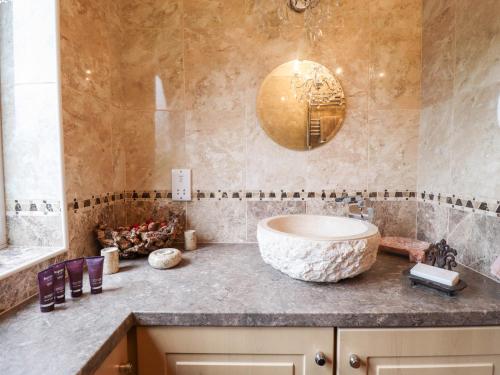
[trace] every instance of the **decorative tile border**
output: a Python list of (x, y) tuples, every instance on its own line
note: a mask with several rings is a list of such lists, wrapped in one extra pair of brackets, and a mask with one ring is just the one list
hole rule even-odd
[(61, 202), (54, 200), (15, 200), (11, 201), (6, 201), (6, 216), (59, 216), (61, 213)]
[(391, 199), (394, 200), (407, 200), (415, 198), (415, 193), (407, 191), (396, 192), (396, 191), (391, 192), (387, 191), (383, 192), (369, 192), (366, 190), (359, 191), (347, 190), (334, 190), (306, 191), (302, 189), (290, 191), (281, 190), (265, 191), (261, 190), (245, 191), (223, 191), (219, 190), (215, 192), (205, 191), (196, 191), (192, 200), (198, 200), (215, 199), (219, 200), (228, 199), (234, 199), (254, 201), (303, 201), (316, 200), (335, 201), (341, 203), (347, 200), (353, 202), (360, 199), (385, 200)]
[(427, 192), (426, 191), (418, 193), (418, 201), (441, 205), (463, 211), (492, 216), (500, 217), (500, 200), (490, 199), (477, 199), (474, 197), (461, 197), (451, 194), (446, 194)]
[[(290, 191), (278, 189), (274, 190), (221, 190), (213, 191), (197, 190), (193, 192), (193, 201), (218, 200), (260, 201), (305, 201), (316, 200), (333, 201), (341, 203), (347, 200), (354, 202), (362, 198), (374, 201), (401, 201), (410, 200), (445, 205), (455, 209), (500, 217), (500, 200), (479, 200), (473, 197), (459, 197), (454, 195), (438, 194), (423, 192), (419, 193), (407, 190), (385, 191), (350, 190), (333, 190), (307, 191), (303, 189)], [(88, 210), (96, 207), (109, 206), (121, 202), (167, 200), (172, 200), (172, 193), (167, 190), (134, 190), (110, 193), (97, 194), (87, 198), (74, 198), (68, 205), (68, 209), (74, 212)], [(40, 201), (26, 201), (21, 204), (21, 212), (30, 212), (34, 202), (39, 212), (51, 212), (46, 207), (53, 202)], [(60, 211), (60, 205), (53, 205)]]
[[(340, 203), (347, 201), (354, 202), (361, 198), (376, 201), (390, 201), (413, 200), (446, 206), (458, 210), (500, 217), (500, 200), (490, 199), (478, 199), (472, 196), (467, 197), (450, 194), (433, 193), (424, 191), (417, 193), (413, 191), (403, 190), (376, 192), (364, 190), (348, 190), (344, 189), (313, 191), (307, 191), (303, 189), (288, 191), (277, 189), (268, 191), (260, 190), (241, 190), (235, 191), (227, 190), (207, 191), (197, 190), (193, 192), (193, 201), (214, 200), (267, 201), (306, 201), (315, 200), (334, 201)], [(120, 202), (139, 201), (171, 200), (172, 196), (171, 192), (166, 190), (158, 190), (140, 191), (133, 191), (111, 192), (93, 195), (87, 198), (75, 198), (68, 203), (67, 209), (75, 212), (89, 210), (94, 208), (113, 205)], [(18, 200), (6, 201), (6, 215), (11, 216), (37, 216), (60, 215), (62, 205), (58, 200)]]
[[(397, 191), (369, 192), (366, 190), (333, 190), (307, 191), (303, 189), (299, 190), (287, 191), (278, 189), (270, 191), (259, 190), (237, 191), (226, 190), (208, 191), (197, 190), (193, 192), (193, 201), (216, 200), (262, 201), (305, 201), (316, 200), (333, 201), (341, 203), (347, 200), (351, 202), (354, 202), (360, 199), (381, 200), (416, 200), (416, 193), (412, 191)], [(68, 205), (68, 210), (75, 212), (115, 204), (119, 202), (142, 201), (171, 200), (172, 196), (171, 191), (163, 190), (137, 191), (129, 191), (99, 194), (86, 198), (74, 198)]]
[(73, 200), (69, 201), (67, 205), (67, 210), (75, 212), (84, 211), (93, 209), (97, 207), (104, 207), (113, 205), (120, 202), (125, 202), (126, 196), (126, 192), (107, 192), (109, 193), (97, 194), (93, 195), (87, 198), (73, 198)]
[[(455, 209), (474, 212), (487, 215), (500, 217), (500, 200), (478, 200), (473, 197), (459, 197), (452, 195), (438, 194), (405, 190), (385, 191), (379, 192), (363, 190), (347, 190), (343, 189), (315, 191), (297, 190), (285, 190), (277, 189), (268, 191), (260, 190), (223, 190), (211, 191), (197, 190), (193, 192), (193, 201), (218, 200), (263, 201), (306, 201), (315, 200), (334, 201), (340, 203), (347, 201), (354, 202), (360, 199), (368, 199), (372, 201), (417, 201), (426, 202), (448, 206)], [(142, 201), (171, 200), (172, 196), (171, 192), (166, 190), (147, 190), (143, 191), (135, 190), (94, 195), (88, 198), (74, 198), (68, 205), (68, 209), (75, 212), (89, 210), (98, 207), (113, 205), (119, 202)]]

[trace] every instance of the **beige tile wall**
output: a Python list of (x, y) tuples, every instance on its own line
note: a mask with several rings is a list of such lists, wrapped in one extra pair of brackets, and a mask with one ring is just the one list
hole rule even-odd
[[(325, 24), (323, 40), (316, 44), (308, 42), (302, 15), (291, 13), (289, 23), (283, 25), (278, 18), (274, 2), (243, 0), (224, 2), (213, 0), (140, 1), (124, 0), (116, 3), (81, 0), (61, 3), (63, 98), (67, 195), (69, 201), (111, 191), (170, 189), (170, 170), (179, 166), (193, 169), (193, 189), (208, 191), (229, 190), (319, 191), (323, 189), (374, 190), (415, 190), (420, 96), (421, 26), (421, 0), (378, 0), (367, 3), (363, 0), (342, 1), (335, 9), (334, 22)], [(260, 128), (256, 114), (255, 102), (260, 83), (273, 68), (293, 59), (309, 59), (319, 62), (338, 74), (347, 96), (348, 110), (345, 124), (333, 141), (311, 152), (289, 151), (272, 142)], [(206, 241), (239, 242), (253, 239), (253, 207), (238, 201), (203, 200), (186, 204), (187, 226), (196, 227)], [(83, 221), (87, 230), (100, 214), (93, 214), (93, 219), (77, 219), (70, 226), (70, 239), (78, 254), (91, 245), (79, 226)], [(147, 219), (150, 213), (128, 204), (124, 214), (107, 216), (110, 221)], [(413, 223), (416, 217), (410, 213), (407, 219)]]
[(76, 212), (71, 209), (74, 199), (86, 199), (109, 192), (119, 192), (125, 189), (125, 171), (126, 152), (136, 144), (128, 139), (124, 122), (127, 117), (122, 111), (121, 60), (119, 2), (92, 0), (76, 0), (74, 1), (60, 1), (60, 38), (64, 150), (66, 189), (66, 196), (69, 204), (68, 217), (70, 258), (96, 253), (98, 247), (93, 232), (96, 225), (100, 222), (113, 223), (126, 221), (122, 202), (111, 205), (94, 206), (90, 209)]
[[(188, 0), (171, 2), (123, 0), (121, 12), (123, 31), (121, 49), (125, 125), (135, 143), (127, 157), (126, 186), (128, 190), (149, 188), (170, 189), (169, 168), (184, 166), (193, 168), (193, 189), (211, 190), (333, 188), (370, 189), (415, 189), (416, 149), (420, 106), (421, 14), (420, 1), (376, 1), (367, 6), (365, 0), (345, 1), (335, 8), (335, 22), (325, 27), (323, 40), (313, 46), (307, 40), (303, 25), (303, 15), (291, 13), (291, 23), (281, 26), (272, 4), (246, 0), (228, 2)], [(335, 140), (324, 147), (312, 152), (297, 152), (286, 150), (270, 141), (259, 127), (255, 109), (256, 93), (264, 77), (277, 65), (297, 58), (319, 61), (333, 71), (338, 71), (348, 99), (348, 112), (345, 125)]]
[[(170, 190), (170, 168), (185, 167), (193, 169), (193, 189), (207, 191), (230, 190), (320, 191), (324, 189), (377, 190), (415, 190), (420, 99), (421, 47), (421, 2), (417, 0), (343, 1), (335, 9), (334, 22), (325, 25), (323, 40), (314, 46), (307, 40), (302, 15), (291, 13), (290, 23), (283, 25), (278, 19), (274, 2), (243, 0), (224, 2), (212, 0), (154, 1), (122, 0), (120, 12), (122, 29), (120, 48), (123, 108), (123, 131), (128, 143), (125, 147), (125, 190)], [(309, 59), (319, 62), (338, 74), (346, 93), (348, 109), (345, 124), (333, 141), (311, 152), (289, 151), (272, 142), (259, 127), (255, 105), (257, 92), (264, 77), (279, 64), (295, 59)], [(238, 202), (195, 201), (187, 205), (187, 224), (200, 229), (206, 241), (239, 242), (254, 237), (252, 225), (247, 223), (249, 208)]]
[[(423, 35), (422, 98), (423, 104), (419, 136), (418, 171), (418, 190), (430, 193), (461, 197), (462, 201), (486, 202), (490, 210), (496, 211), (500, 201), (500, 123), (499, 110), (500, 80), (500, 2), (493, 0), (476, 1), (464, 0), (423, 0)], [(461, 262), (487, 275), (491, 264), (499, 256), (498, 237), (500, 230), (500, 214), (486, 215), (480, 212), (466, 212), (432, 203), (419, 203), (417, 219), (417, 237), (433, 241), (446, 237), (450, 244), (458, 249)]]
[(498, 97), (500, 90), (500, 21), (499, 17), (500, 3), (494, 0), (476, 2), (465, 0), (425, 0), (423, 10), (423, 61), (422, 72), (423, 82), (422, 91), (423, 105), (420, 132), (419, 173), (418, 187), (420, 191), (431, 191), (435, 193), (451, 194), (484, 200), (500, 198), (500, 120), (498, 116)]

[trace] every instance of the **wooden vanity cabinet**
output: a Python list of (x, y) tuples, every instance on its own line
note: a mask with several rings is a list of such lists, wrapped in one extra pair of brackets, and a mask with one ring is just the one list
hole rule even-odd
[[(474, 327), (475, 328), (381, 329), (339, 329), (337, 337), (337, 375), (500, 375), (500, 327)], [(350, 362), (356, 365), (356, 358), (360, 361), (360, 368), (354, 368)]]
[[(177, 327), (137, 327), (138, 375), (298, 375), (332, 375), (334, 367), (333, 360), (334, 328), (267, 328), (207, 327), (199, 328)], [(322, 366), (318, 365), (314, 359), (319, 352), (324, 354), (327, 362)]]
[(133, 360), (131, 359), (129, 354), (130, 350), (130, 344), (132, 344), (129, 339), (127, 335), (121, 339), (117, 345), (95, 372), (94, 375), (131, 375), (135, 374), (133, 364)]
[[(95, 374), (101, 375), (134, 374), (141, 375), (335, 375), (500, 375), (500, 327), (441, 328), (375, 329), (338, 329), (335, 339), (335, 328), (286, 328), (188, 327), (137, 327), (126, 337), (119, 344)], [(315, 358), (322, 352), (326, 361), (323, 366), (317, 364)], [(133, 372), (129, 372), (122, 364), (133, 363)]]

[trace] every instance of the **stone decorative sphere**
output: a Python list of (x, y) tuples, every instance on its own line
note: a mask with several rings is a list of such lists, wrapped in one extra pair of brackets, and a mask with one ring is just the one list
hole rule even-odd
[(182, 254), (178, 249), (172, 248), (165, 248), (154, 251), (149, 255), (148, 260), (149, 264), (154, 268), (159, 269), (166, 269), (174, 267), (180, 263), (182, 259)]

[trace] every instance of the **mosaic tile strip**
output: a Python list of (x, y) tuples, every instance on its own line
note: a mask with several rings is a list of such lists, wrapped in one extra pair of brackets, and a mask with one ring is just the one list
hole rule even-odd
[(500, 217), (500, 200), (490, 199), (478, 199), (472, 196), (458, 196), (451, 194), (446, 194), (427, 192), (424, 191), (417, 194), (418, 201), (442, 205), (450, 207), (454, 209), (481, 214)]
[(407, 200), (411, 198), (415, 198), (415, 192), (404, 191), (398, 192), (369, 192), (365, 190), (360, 191), (336, 190), (329, 190), (313, 191), (299, 190), (287, 191), (281, 190), (265, 191), (261, 190), (247, 191), (219, 191), (214, 192), (204, 191), (196, 191), (193, 196), (193, 200), (216, 199), (220, 200), (227, 199), (234, 199), (256, 201), (284, 201), (293, 200), (297, 201), (320, 200), (342, 202), (346, 201), (351, 202), (361, 199), (377, 199), (382, 200), (386, 199), (399, 200)]
[[(500, 217), (500, 200), (478, 200), (473, 197), (458, 197), (454, 195), (437, 194), (424, 192), (418, 192), (407, 190), (390, 190), (378, 191), (337, 189), (333, 190), (307, 191), (303, 189), (293, 190), (277, 190), (240, 190), (236, 191), (228, 190), (205, 191), (201, 190), (194, 191), (192, 195), (193, 201), (214, 200), (265, 201), (300, 201), (319, 200), (340, 202), (355, 202), (361, 199), (368, 199), (374, 201), (402, 201), (415, 200), (447, 205), (452, 208)], [(111, 205), (118, 202), (137, 201), (171, 200), (172, 196), (171, 192), (166, 190), (148, 190), (142, 191), (136, 190), (95, 195), (88, 198), (74, 198), (72, 202), (68, 202), (68, 209), (74, 211), (90, 209), (104, 205)]]
[[(361, 199), (380, 200), (406, 200), (415, 199), (417, 193), (408, 191), (394, 191), (372, 192), (365, 190), (333, 190), (307, 191), (303, 189), (288, 191), (278, 189), (269, 191), (259, 190), (250, 190), (246, 191), (242, 190), (235, 191), (227, 190), (207, 191), (197, 190), (193, 192), (193, 201), (210, 200), (225, 200), (272, 201), (296, 201), (319, 200), (342, 202), (354, 202)], [(171, 191), (161, 190), (154, 190), (150, 191), (127, 191), (123, 192), (107, 193), (86, 198), (74, 198), (68, 205), (68, 209), (73, 211), (82, 210), (104, 205), (110, 205), (120, 201), (140, 201), (171, 200), (172, 196)]]
[(101, 207), (113, 205), (119, 202), (124, 202), (126, 198), (126, 192), (110, 192), (106, 193), (93, 195), (87, 198), (73, 198), (73, 200), (69, 201), (67, 205), (68, 210), (76, 212), (80, 211), (89, 210), (97, 207)]
[(11, 216), (47, 216), (54, 215), (58, 216), (61, 212), (61, 202), (54, 200), (15, 200), (11, 201), (6, 201), (6, 215)]

